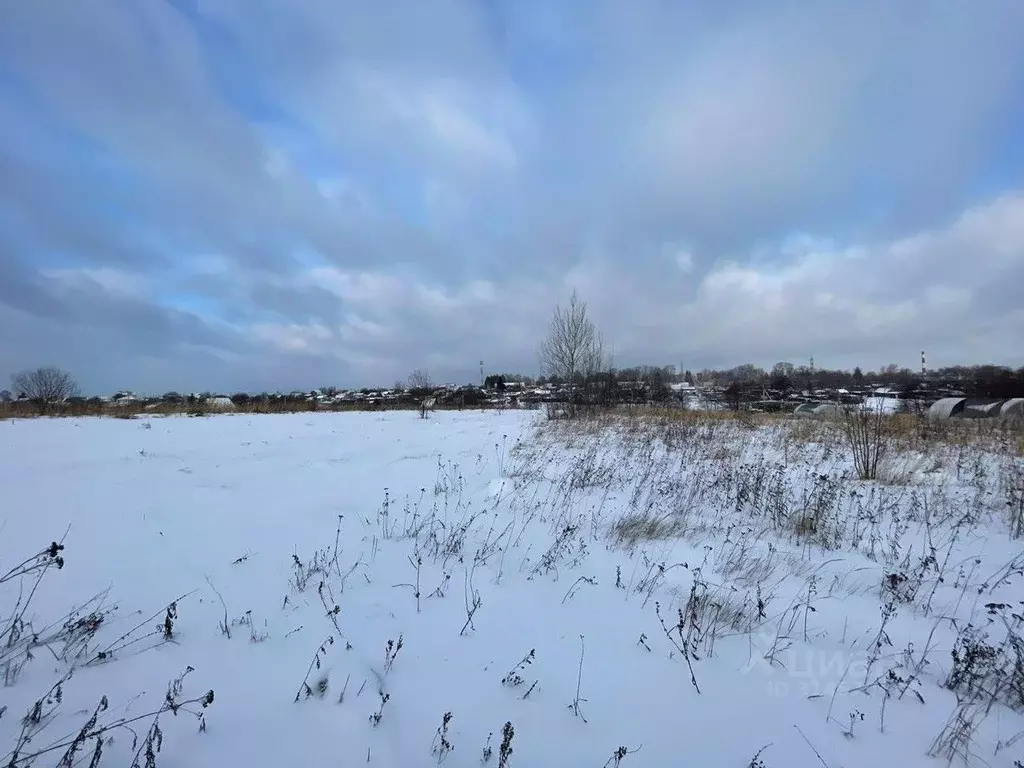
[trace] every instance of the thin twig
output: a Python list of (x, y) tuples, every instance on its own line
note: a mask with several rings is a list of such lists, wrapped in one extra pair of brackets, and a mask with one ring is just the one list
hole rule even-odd
[(804, 740), (812, 750), (818, 759), (822, 764), (825, 768), (829, 768), (828, 764), (799, 727), (794, 724), (794, 728), (798, 731)]

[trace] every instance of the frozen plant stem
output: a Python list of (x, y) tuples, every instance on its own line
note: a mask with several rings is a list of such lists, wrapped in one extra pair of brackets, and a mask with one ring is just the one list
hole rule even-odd
[(441, 726), (437, 729), (431, 749), (432, 754), (435, 756), (439, 765), (447, 758), (454, 748), (449, 737), (449, 726), (452, 719), (452, 712), (449, 711), (443, 714)]
[(420, 582), (422, 561), (422, 557), (418, 553), (414, 562), (411, 556), (409, 558), (410, 562), (414, 565), (416, 573), (415, 595), (416, 601), (417, 613), (420, 613), (420, 599), (421, 595)]
[(872, 669), (881, 656), (882, 649), (884, 645), (893, 645), (886, 630), (889, 622), (896, 614), (897, 611), (895, 601), (891, 599), (881, 607), (882, 620), (881, 624), (868, 656), (865, 672), (864, 686), (868, 684)]
[[(150, 637), (161, 635), (164, 642), (173, 640), (173, 622), (177, 617), (177, 604), (196, 592), (196, 589), (182, 595), (175, 600), (152, 615), (137, 624), (132, 628), (96, 654), (87, 664), (87, 666), (111, 660), (115, 653)], [(156, 629), (143, 635), (135, 636), (136, 632), (154, 620), (158, 618), (164, 613), (164, 620)]]
[(666, 636), (679, 652), (686, 660), (691, 676), (691, 683), (699, 695), (701, 692), (696, 679), (690, 656), (689, 649), (682, 646), (673, 636), (670, 629), (666, 624), (660, 613), (660, 604), (656, 602), (656, 613)]
[[(33, 555), (12, 568), (0, 577), (0, 585), (15, 578), (19, 578), (30, 573), (41, 570), (45, 570), (51, 565), (56, 565), (58, 570), (63, 568), (64, 558), (60, 553), (64, 551), (63, 536), (60, 543), (52, 542), (50, 546)], [(65, 537), (69, 532), (65, 530)]]
[(332, 556), (329, 563), (340, 578), (342, 575), (338, 560), (340, 535), (343, 517), (343, 515), (339, 514)]
[(826, 768), (830, 768), (829, 764), (825, 760), (803, 732), (798, 726), (794, 725), (794, 727), (800, 734), (803, 739), (811, 749), (822, 765)]
[(295, 696), (294, 702), (298, 702), (304, 693), (306, 699), (313, 695), (313, 690), (308, 682), (310, 676), (314, 669), (319, 670), (322, 664), (322, 656), (326, 656), (327, 647), (334, 644), (334, 637), (329, 635), (325, 642), (318, 647), (311, 661), (303, 680), (298, 689)]
[(623, 746), (618, 747), (605, 764), (603, 768), (618, 768), (626, 756), (637, 752), (642, 748), (642, 744), (636, 748), (631, 750)]
[(596, 586), (597, 582), (595, 577), (589, 577), (581, 576), (573, 584), (562, 599), (562, 604), (573, 597), (579, 586), (584, 583)]
[(748, 768), (766, 768), (764, 761), (761, 759), (761, 755), (773, 744), (769, 743), (759, 749), (749, 761)]
[(375, 729), (381, 721), (384, 707), (390, 698), (390, 694), (385, 693), (379, 690), (380, 704), (378, 709), (375, 713), (371, 714), (369, 720)]
[(339, 696), (338, 704), (344, 703), (344, 700), (350, 680), (350, 673), (346, 676), (346, 680), (342, 690)]
[(345, 635), (341, 630), (337, 620), (340, 613), (340, 607), (337, 603), (331, 590), (329, 584), (326, 580), (321, 580), (318, 586), (317, 592), (325, 611), (325, 615), (329, 618), (337, 633), (340, 639), (344, 639)]
[(467, 617), (465, 624), (460, 632), (460, 636), (464, 636), (469, 628), (475, 629), (473, 623), (473, 618), (476, 612), (482, 604), (482, 600), (479, 594), (472, 585), (472, 571), (467, 568), (464, 586), (464, 592), (465, 606)]
[(499, 747), (499, 757), (498, 768), (508, 768), (510, 758), (513, 752), (512, 743), (514, 736), (514, 729), (510, 721), (507, 721), (503, 727), (501, 743)]
[[(34, 753), (21, 753), (20, 749), (29, 741), (23, 737), (12, 752), (3, 757), (6, 766), (30, 766), (41, 756), (60, 751), (63, 755), (56, 765), (69, 766), (78, 764), (85, 756), (76, 759), (76, 755), (91, 740), (96, 740), (90, 768), (98, 766), (103, 744), (111, 742), (104, 734), (123, 728), (132, 731), (131, 725), (150, 718), (154, 719), (146, 736), (161, 737), (158, 724), (161, 715), (169, 711), (174, 715), (183, 712), (193, 715), (201, 722), (200, 729), (204, 730), (204, 710), (214, 702), (214, 691), (210, 690), (203, 696), (187, 700), (181, 700), (182, 680), (193, 669), (189, 666), (185, 672), (169, 684), (165, 698), (159, 709), (129, 718), (120, 718), (101, 726), (98, 721), (100, 714), (108, 709), (108, 698), (103, 696), (91, 716), (75, 735), (61, 740)], [(37, 723), (30, 712), (22, 722)], [(200, 705), (200, 710), (191, 709), (192, 705)], [(136, 753), (136, 763), (140, 753)]]
[(206, 576), (205, 579), (207, 583), (217, 596), (222, 606), (224, 616), (223, 621), (219, 628), (223, 634), (230, 640), (231, 638), (230, 624), (227, 607), (222, 595), (216, 588), (209, 577), (210, 576)]
[(493, 754), (493, 751), (490, 745), (491, 740), (494, 734), (489, 732), (483, 749), (480, 762), (486, 764), (491, 758)]
[(414, 596), (416, 600), (416, 607), (417, 613), (421, 613), (420, 597), (421, 599), (421, 591), (420, 586), (421, 576), (422, 556), (417, 554), (415, 559), (410, 555), (408, 559), (410, 563), (414, 568), (416, 573), (415, 584), (407, 583), (401, 583), (393, 585), (394, 588), (403, 587), (407, 587), (413, 590)]
[(580, 634), (581, 647), (580, 660), (579, 660), (576, 692), (574, 700), (568, 707), (573, 710), (574, 714), (586, 723), (587, 721), (583, 714), (580, 705), (587, 700), (580, 698), (581, 688), (582, 674), (585, 651), (585, 644), (584, 635)]
[(511, 687), (516, 687), (520, 685), (524, 682), (521, 672), (535, 660), (535, 649), (531, 649), (501, 680), (503, 685)]
[(399, 652), (403, 646), (403, 635), (400, 633), (397, 643), (392, 639), (387, 640), (384, 667), (384, 674), (387, 675), (390, 671)]
[(812, 575), (809, 580), (807, 586), (807, 600), (804, 607), (803, 624), (803, 633), (804, 643), (808, 642), (808, 613), (816, 611), (812, 603), (817, 591), (816, 586), (816, 576)]

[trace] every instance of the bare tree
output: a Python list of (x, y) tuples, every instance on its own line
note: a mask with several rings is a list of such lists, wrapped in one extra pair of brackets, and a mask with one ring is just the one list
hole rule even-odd
[(557, 305), (551, 320), (547, 337), (543, 340), (538, 353), (543, 375), (560, 378), (569, 384), (570, 404), (574, 403), (577, 382), (588, 380), (604, 369), (607, 363), (607, 354), (603, 337), (589, 317), (586, 303), (579, 298), (578, 293), (574, 290), (566, 308)]
[(44, 413), (51, 406), (79, 393), (79, 386), (71, 374), (56, 367), (41, 367), (35, 370), (24, 371), (11, 376), (12, 387), (16, 392), (35, 403), (40, 413)]
[(407, 380), (407, 385), (409, 389), (433, 389), (433, 381), (428, 371), (424, 369), (415, 369), (409, 376)]

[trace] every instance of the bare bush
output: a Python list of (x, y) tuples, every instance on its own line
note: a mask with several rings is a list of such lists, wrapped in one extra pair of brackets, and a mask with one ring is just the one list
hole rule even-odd
[(847, 413), (844, 422), (844, 430), (848, 445), (851, 451), (855, 469), (861, 480), (873, 480), (877, 478), (879, 465), (889, 446), (888, 423), (886, 417), (881, 411), (861, 411)]

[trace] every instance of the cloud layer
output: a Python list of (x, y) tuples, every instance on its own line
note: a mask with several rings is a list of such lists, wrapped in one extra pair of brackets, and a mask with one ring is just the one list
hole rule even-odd
[(615, 348), (619, 364), (681, 362), (691, 368), (814, 357), (822, 365), (912, 364), (923, 347), (935, 364), (990, 361), (1019, 365), (1024, 315), (1024, 6), (1007, 0), (975, 5), (942, 0), (913, 13), (895, 3), (666, 3), (655, 0), (548, 3), (537, 0), (442, 0), (420, 4), (337, 0), (86, 0), (63, 4), (9, 3), (0, 12), (0, 318), (0, 373), (47, 362), (72, 369), (90, 391), (282, 388), (387, 383), (425, 366), (440, 380), (473, 380), (482, 359), (489, 370), (535, 371), (537, 345), (553, 306), (577, 287)]

